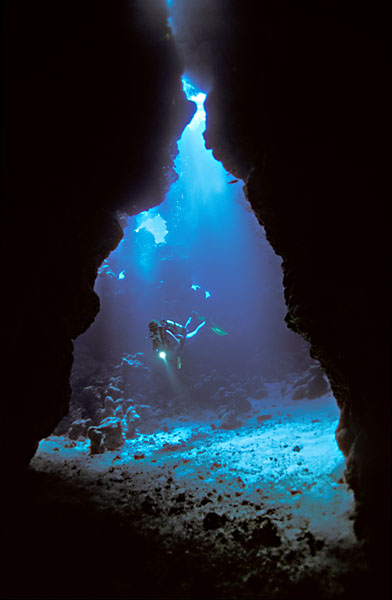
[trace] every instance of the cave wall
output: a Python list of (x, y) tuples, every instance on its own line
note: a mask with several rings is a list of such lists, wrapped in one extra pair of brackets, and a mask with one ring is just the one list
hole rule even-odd
[(321, 362), (342, 413), (336, 435), (339, 446), (347, 458), (346, 478), (355, 495), (357, 510), (355, 529), (358, 536), (366, 539), (373, 562), (388, 566), (390, 543), (390, 411), (389, 246), (386, 225), (386, 143), (387, 101), (385, 22), (379, 6), (327, 2), (313, 3), (271, 2), (245, 3), (240, 1), (174, 0), (175, 25), (181, 33), (181, 51), (201, 84), (211, 89), (206, 100), (207, 121), (206, 144), (229, 171), (245, 180), (247, 196), (275, 252), (283, 258), (284, 287), (288, 326), (311, 343), (311, 355)]
[(3, 49), (3, 191), (2, 195), (3, 255), (3, 348), (6, 360), (3, 394), (10, 423), (1, 437), (6, 465), (27, 464), (41, 439), (50, 434), (68, 409), (73, 340), (90, 326), (99, 310), (99, 298), (92, 289), (99, 265), (118, 244), (122, 236), (121, 211), (134, 214), (158, 204), (174, 178), (173, 161), (177, 151), (176, 141), (195, 111), (194, 104), (186, 100), (181, 84), (182, 67), (167, 21), (166, 4), (160, 0), (117, 0), (113, 4), (102, 0), (90, 0), (65, 2), (11, 0), (2, 3)]
[[(212, 89), (208, 95), (206, 143), (226, 168), (246, 181), (246, 193), (275, 251), (282, 256), (288, 325), (311, 342), (312, 352), (325, 369), (342, 413), (336, 439), (348, 459), (346, 475), (357, 500), (356, 533), (382, 549), (373, 556), (388, 556), (390, 436), (389, 402), (388, 237), (383, 175), (386, 171), (384, 130), (388, 94), (384, 48), (386, 20), (377, 8), (349, 3), (322, 2), (311, 7), (287, 1), (248, 3), (237, 0), (172, 0), (183, 37), (180, 47), (195, 73)], [(172, 169), (175, 141), (195, 110), (182, 93), (180, 81), (182, 66), (167, 24), (164, 2), (84, 0), (64, 3), (3, 1), (3, 279), (3, 347), (7, 357), (3, 387), (4, 406), (11, 418), (1, 438), (6, 464), (27, 464), (40, 439), (49, 434), (67, 410), (70, 392), (68, 380), (72, 362), (72, 341), (91, 324), (100, 306), (93, 286), (99, 264), (116, 246), (123, 235), (117, 211), (136, 213), (158, 203), (174, 175)]]

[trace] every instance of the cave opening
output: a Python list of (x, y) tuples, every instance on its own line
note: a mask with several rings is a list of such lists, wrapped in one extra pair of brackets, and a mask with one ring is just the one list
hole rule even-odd
[[(7, 598), (132, 597), (319, 598), (390, 597), (390, 439), (389, 235), (386, 218), (387, 81), (385, 16), (355, 3), (302, 6), (291, 3), (191, 0), (90, 0), (62, 3), (5, 0), (2, 7), (4, 30), (4, 185), (2, 197), (4, 268), (3, 404), (6, 416), (1, 438), (5, 507), (3, 593)], [(168, 193), (179, 140), (202, 98), (207, 92), (205, 144), (220, 163), (209, 162), (200, 134), (198, 159), (188, 157), (192, 176), (187, 175), (184, 152), (176, 160), (180, 177)], [(189, 334), (205, 323), (180, 351), (180, 363), (149, 340), (149, 323), (168, 318), (183, 324), (191, 317)], [(196, 103), (187, 100), (180, 81), (186, 71)], [(294, 331), (311, 343), (311, 351), (328, 378), (335, 400), (317, 363), (309, 359), (309, 347)], [(192, 146), (189, 126), (180, 142)]]
[[(98, 472), (104, 481), (114, 470), (129, 487), (127, 475), (132, 474), (133, 488), (141, 494), (148, 480), (171, 489), (169, 514), (182, 514), (185, 498), (192, 497), (202, 515), (204, 528), (218, 531), (224, 521), (240, 517), (251, 522), (272, 512), (275, 517), (266, 544), (280, 547), (282, 535), (305, 543), (312, 553), (331, 543), (353, 544), (349, 518), (353, 500), (343, 478), (344, 458), (334, 438), (339, 412), (322, 369), (309, 355), (309, 345), (286, 327), (280, 258), (274, 253), (243, 192), (243, 182), (227, 172), (206, 148), (203, 136), (206, 117), (203, 105), (205, 97), (186, 77), (182, 80), (187, 97), (196, 104), (195, 113), (178, 143), (179, 152), (174, 164), (179, 179), (173, 183), (162, 204), (132, 217), (123, 216), (124, 238), (100, 267), (95, 287), (102, 305), (93, 325), (75, 341), (71, 409), (50, 437), (42, 441), (32, 464), (41, 469), (49, 456), (58, 463), (63, 460), (86, 475)], [(186, 342), (178, 359), (170, 361), (166, 347), (153, 350), (148, 324), (153, 319), (169, 319), (199, 332)], [(159, 494), (151, 501), (155, 507), (163, 500)], [(153, 509), (148, 518), (157, 520)]]
[[(281, 409), (286, 400), (299, 402), (331, 397), (329, 385), (317, 363), (309, 357), (309, 345), (299, 336), (290, 331), (284, 322), (286, 308), (284, 303), (280, 259), (272, 250), (243, 192), (243, 182), (229, 174), (206, 147), (203, 136), (206, 120), (204, 105), (206, 95), (195, 88), (187, 77), (183, 77), (183, 87), (188, 99), (196, 103), (195, 113), (178, 143), (179, 152), (174, 165), (179, 180), (173, 183), (162, 204), (131, 217), (123, 216), (124, 237), (97, 272), (96, 290), (101, 300), (101, 307), (93, 325), (75, 341), (75, 361), (72, 378), (74, 396), (70, 413), (57, 429), (62, 431), (76, 415), (96, 420), (97, 416), (76, 399), (86, 395), (86, 389), (93, 386), (103, 368), (107, 389), (95, 390), (102, 416), (113, 417), (113, 409), (105, 411), (105, 405), (129, 395), (138, 404), (163, 403), (163, 412), (176, 414), (176, 410), (194, 413), (220, 410), (221, 428), (236, 429), (243, 424), (241, 418), (256, 412), (249, 399), (261, 400), (274, 395), (277, 409)], [(188, 322), (188, 331), (198, 329), (198, 335), (185, 341), (179, 362), (169, 361), (164, 347), (153, 350), (148, 323), (153, 319), (167, 319), (183, 325)], [(132, 371), (140, 364), (150, 376), (143, 389), (132, 388)], [(337, 419), (337, 409), (332, 401), (328, 406)]]

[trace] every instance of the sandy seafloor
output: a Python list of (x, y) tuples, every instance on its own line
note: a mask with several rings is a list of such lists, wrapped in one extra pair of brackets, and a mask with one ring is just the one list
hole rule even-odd
[(313, 401), (270, 400), (252, 401), (254, 411), (242, 427), (234, 430), (216, 429), (216, 413), (206, 411), (197, 419), (184, 416), (164, 420), (162, 426), (165, 430), (127, 440), (121, 450), (91, 456), (87, 441), (73, 442), (66, 437), (52, 436), (42, 441), (32, 463), (24, 492), (29, 498), (29, 506), (20, 517), (13, 540), (15, 552), (28, 579), (14, 580), (10, 595), (15, 597), (190, 598), (348, 598), (367, 587), (367, 575), (362, 549), (353, 532), (353, 496), (344, 481), (344, 459), (335, 442), (338, 411), (334, 398), (328, 395)]

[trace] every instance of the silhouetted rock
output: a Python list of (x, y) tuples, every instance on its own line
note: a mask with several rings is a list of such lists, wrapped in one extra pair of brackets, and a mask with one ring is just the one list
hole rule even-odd
[(307, 375), (295, 382), (293, 388), (292, 399), (296, 400), (305, 399), (305, 398), (311, 400), (322, 396), (330, 391), (330, 387), (322, 370), (316, 365), (309, 367)]
[(130, 406), (127, 411), (125, 416), (126, 426), (125, 434), (128, 439), (132, 439), (136, 437), (137, 433), (136, 430), (138, 422), (140, 415), (138, 414), (133, 406)]
[(220, 429), (225, 429), (227, 430), (232, 429), (236, 429), (242, 426), (243, 422), (239, 419), (235, 410), (231, 409), (226, 411), (226, 406), (223, 414), (221, 422), (219, 426)]
[(93, 425), (92, 419), (76, 419), (72, 424), (67, 434), (70, 439), (76, 440), (80, 437), (86, 437), (88, 428)]
[[(137, 214), (159, 203), (176, 177), (173, 167), (177, 149), (176, 142), (195, 111), (195, 104), (187, 101), (181, 85), (182, 66), (167, 20), (167, 7), (161, 0), (148, 2), (119, 0), (111, 6), (102, 1), (69, 2), (65, 11), (63, 5), (47, 2), (34, 5), (25, 0), (17, 3), (7, 0), (3, 3), (4, 31), (4, 108), (7, 115), (7, 127), (3, 129), (3, 150), (7, 158), (7, 168), (3, 173), (2, 214), (6, 271), (3, 279), (8, 291), (3, 308), (8, 317), (3, 336), (9, 359), (8, 372), (11, 381), (19, 375), (18, 358), (21, 347), (29, 358), (23, 369), (31, 389), (40, 389), (40, 394), (18, 406), (10, 406), (11, 420), (19, 419), (21, 438), (12, 456), (16, 463), (26, 465), (36, 450), (39, 440), (49, 435), (68, 411), (71, 392), (69, 381), (73, 359), (73, 340), (84, 332), (94, 320), (99, 310), (99, 299), (93, 288), (98, 269), (123, 236), (120, 213)], [(86, 375), (98, 372), (99, 366), (90, 362), (86, 367)], [(23, 268), (30, 256), (40, 257), (28, 268)], [(77, 385), (86, 384), (82, 373), (76, 376)], [(35, 202), (28, 200), (33, 188), (35, 192)], [(18, 244), (15, 244), (15, 226), (18, 231)], [(94, 359), (100, 357), (98, 347)]]
[(215, 512), (210, 512), (204, 517), (203, 522), (203, 528), (208, 531), (209, 530), (213, 530), (217, 529), (221, 527), (226, 523), (227, 519), (226, 515), (219, 515)]
[(105, 419), (104, 419), (100, 425), (96, 427), (90, 427), (88, 430), (88, 436), (91, 441), (91, 448), (90, 450), (92, 454), (104, 452), (106, 450), (115, 450), (120, 448), (124, 443), (122, 428), (120, 419), (110, 417)]
[(243, 392), (236, 395), (233, 401), (233, 405), (236, 412), (240, 414), (243, 413), (249, 413), (252, 409), (252, 405), (248, 399), (247, 396), (246, 392)]
[(255, 528), (252, 533), (247, 542), (247, 547), (258, 547), (262, 546), (271, 547), (277, 547), (281, 545), (282, 541), (278, 533), (277, 527), (274, 523), (270, 521), (265, 521), (260, 528)]
[[(390, 521), (391, 426), (390, 411), (390, 336), (385, 334), (389, 322), (390, 300), (390, 256), (386, 215), (387, 137), (384, 132), (390, 104), (385, 75), (387, 68), (385, 10), (350, 2), (341, 10), (334, 4), (319, 4), (311, 11), (301, 4), (258, 2), (250, 7), (239, 1), (212, 3), (205, 0), (189, 0), (180, 15), (186, 56), (201, 80), (212, 84), (205, 103), (207, 114), (206, 145), (233, 175), (244, 179), (247, 197), (275, 252), (281, 256), (288, 326), (311, 344), (311, 356), (320, 362), (342, 413), (336, 440), (347, 457), (347, 476), (356, 496), (358, 531), (366, 538), (374, 566), (385, 562), (386, 533), (381, 523)], [(318, 379), (296, 392), (299, 397), (316, 397), (326, 388)], [(387, 493), (382, 495), (374, 482), (388, 478)]]
[(93, 385), (85, 387), (77, 393), (76, 403), (79, 407), (83, 407), (83, 408), (86, 413), (90, 418), (94, 418), (95, 414), (101, 405), (102, 407), (103, 395), (99, 387)]
[(90, 451), (91, 454), (100, 454), (104, 452), (105, 448), (103, 442), (104, 435), (102, 431), (97, 427), (90, 427), (88, 431), (88, 436), (91, 442)]
[[(281, 256), (288, 326), (311, 343), (312, 355), (324, 368), (342, 413), (336, 438), (347, 459), (347, 480), (356, 495), (356, 535), (365, 539), (374, 568), (380, 572), (389, 552), (390, 488), (390, 340), (387, 334), (390, 310), (389, 280), (390, 236), (386, 202), (387, 144), (386, 127), (389, 111), (386, 16), (381, 7), (356, 3), (314, 3), (311, 11), (298, 3), (187, 0), (182, 22), (187, 59), (202, 82), (208, 82), (206, 145), (233, 175), (244, 180), (247, 197), (275, 252)], [(118, 212), (137, 213), (159, 203), (174, 175), (172, 168), (176, 141), (195, 110), (181, 90), (182, 65), (168, 25), (164, 2), (139, 0), (108, 3), (92, 0), (62, 2), (5, 1), (4, 106), (7, 117), (4, 129), (3, 245), (5, 254), (3, 346), (6, 350), (7, 397), (12, 398), (21, 371), (20, 349), (24, 349), (23, 378), (29, 389), (40, 391), (8, 404), (10, 428), (5, 426), (1, 440), (7, 469), (26, 467), (41, 439), (49, 435), (69, 409), (73, 341), (91, 325), (100, 307), (93, 285), (100, 265), (123, 237)], [(210, 395), (200, 390), (200, 400), (207, 405)], [(131, 384), (135, 368), (125, 373)], [(16, 423), (20, 439), (14, 443)]]

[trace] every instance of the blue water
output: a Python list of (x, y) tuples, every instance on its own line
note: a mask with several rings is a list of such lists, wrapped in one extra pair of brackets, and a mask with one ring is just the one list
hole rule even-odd
[[(95, 465), (109, 466), (114, 459), (133, 468), (138, 452), (137, 468), (153, 469), (165, 465), (178, 466), (178, 451), (190, 467), (176, 470), (176, 477), (190, 482), (211, 465), (213, 455), (221, 454), (228, 472), (217, 482), (214, 473), (209, 484), (223, 490), (234, 473), (246, 483), (248, 493), (271, 488), (271, 505), (278, 500), (292, 501), (292, 490), (312, 489), (304, 500), (305, 512), (314, 511), (316, 523), (324, 519), (323, 502), (337, 491), (330, 474), (342, 470), (344, 461), (334, 437), (339, 412), (325, 382), (318, 380), (315, 364), (309, 357), (309, 345), (286, 328), (280, 258), (274, 254), (242, 191), (243, 182), (235, 180), (205, 147), (203, 136), (206, 120), (203, 104), (205, 96), (184, 81), (187, 97), (197, 103), (197, 111), (180, 138), (175, 166), (178, 177), (161, 205), (128, 219), (123, 240), (101, 267), (95, 286), (101, 301), (101, 310), (91, 328), (76, 341), (76, 350), (82, 349), (80, 367), (75, 369), (73, 409), (74, 418), (92, 418), (97, 426), (108, 417), (121, 422), (123, 441), (115, 453), (95, 454)], [(153, 352), (148, 326), (152, 319), (168, 319), (185, 324), (192, 312), (197, 311), (228, 334), (219, 336), (206, 325), (186, 344), (181, 355), (181, 368), (162, 354)], [(55, 446), (63, 457), (70, 452), (69, 440), (58, 438), (40, 446), (43, 452)], [(72, 445), (72, 452), (90, 453), (90, 441), (87, 433)], [(135, 415), (137, 430), (128, 436), (128, 411)], [(315, 472), (321, 482), (320, 490), (312, 487)], [(294, 440), (301, 457), (293, 451)], [(123, 355), (137, 354), (137, 360)], [(93, 406), (91, 393), (97, 401)]]
[(274, 254), (242, 191), (243, 182), (235, 179), (212, 155), (212, 151), (205, 148), (203, 135), (206, 125), (206, 116), (203, 105), (205, 96), (184, 79), (184, 89), (188, 98), (196, 103), (197, 110), (178, 143), (179, 152), (174, 164), (178, 179), (172, 186), (162, 204), (136, 216), (129, 217), (123, 240), (101, 267), (95, 288), (101, 299), (101, 310), (94, 324), (82, 338), (98, 359), (118, 361), (123, 353), (143, 352), (146, 358), (152, 353), (147, 327), (151, 319), (169, 319), (185, 324), (193, 309), (212, 320), (229, 334), (220, 338), (206, 326), (183, 354), (185, 363), (190, 361), (204, 372), (215, 369), (262, 370), (275, 371), (278, 378), (280, 370), (288, 371), (308, 354), (307, 346), (303, 340), (288, 330), (284, 322), (285, 309), (282, 286), (281, 258)]

